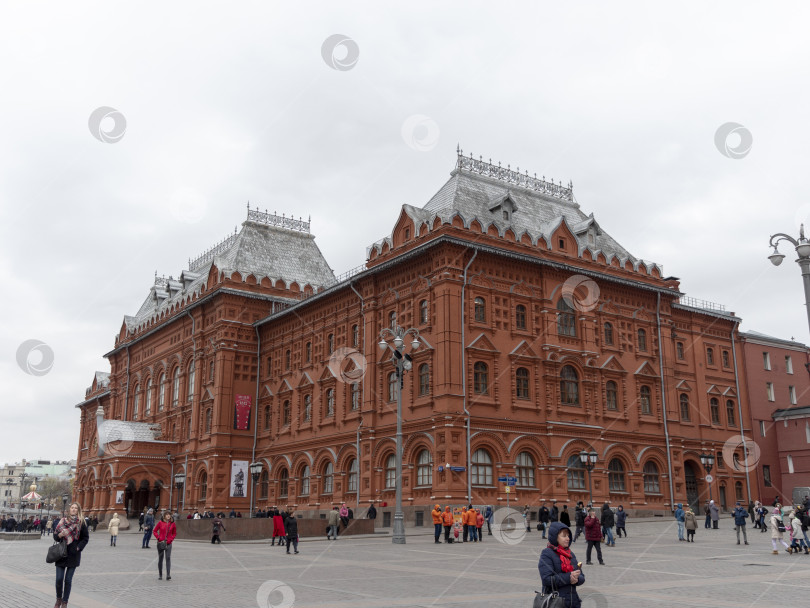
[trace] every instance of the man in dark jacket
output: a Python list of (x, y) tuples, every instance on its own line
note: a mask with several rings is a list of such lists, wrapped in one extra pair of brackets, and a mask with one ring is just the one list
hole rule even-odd
[(584, 584), (585, 580), (575, 556), (569, 549), (571, 536), (570, 528), (559, 522), (552, 522), (548, 530), (549, 545), (541, 553), (538, 565), (544, 593), (548, 594), (556, 591), (565, 602), (566, 608), (580, 608), (581, 602), (576, 590), (577, 586)]
[(613, 512), (606, 501), (602, 507), (601, 520), (601, 524), (604, 529), (607, 542), (607, 546), (615, 546), (615, 541), (613, 535), (613, 528), (615, 524), (615, 517)]
[(372, 503), (369, 508), (367, 512), (367, 518), (372, 520), (376, 519), (377, 513), (376, 509)]
[(735, 520), (735, 526), (737, 537), (737, 544), (740, 545), (740, 531), (742, 530), (745, 543), (747, 545), (749, 544), (747, 540), (746, 526), (748, 515), (748, 513), (744, 507), (742, 507), (741, 502), (737, 500), (736, 506), (732, 514)]
[(570, 518), (569, 511), (568, 513), (567, 505), (563, 505), (563, 509), (560, 514), (559, 521), (570, 528), (571, 523)]
[(553, 503), (549, 514), (549, 519), (551, 523), (559, 521), (559, 510), (556, 504), (557, 503)]
[(584, 529), (584, 522), (586, 514), (582, 501), (579, 501), (576, 506), (575, 521), (576, 530), (572, 542), (575, 542), (579, 535), (583, 533)]
[(592, 548), (595, 547), (598, 559), (600, 565), (605, 565), (602, 558), (601, 547), (601, 527), (599, 518), (596, 517), (593, 509), (589, 509), (584, 521), (585, 537), (587, 542), (586, 561), (586, 565), (592, 565), (591, 556)]
[(299, 554), (298, 547), (298, 524), (293, 512), (290, 512), (285, 520), (286, 540), (286, 553), (290, 554), (290, 545), (293, 545), (295, 554)]
[(548, 529), (550, 520), (550, 513), (545, 503), (544, 503), (540, 509), (538, 513), (538, 518), (539, 522), (543, 524), (543, 528), (542, 533), (543, 534), (542, 538), (546, 538), (546, 530)]

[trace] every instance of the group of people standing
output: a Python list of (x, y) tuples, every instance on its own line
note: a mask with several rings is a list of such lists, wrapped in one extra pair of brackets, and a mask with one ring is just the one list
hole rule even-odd
[[(460, 520), (457, 522), (451, 506), (446, 506), (443, 511), (440, 505), (436, 504), (431, 513), (434, 526), (434, 541), (437, 545), (440, 541), (442, 530), (444, 530), (444, 543), (461, 542), (483, 542), (483, 537), (482, 529), (485, 522), (487, 524), (488, 534), (491, 535), (492, 509), (489, 505), (483, 514), (480, 509), (474, 508), (472, 504), (462, 508)], [(451, 539), (451, 529), (454, 535)]]

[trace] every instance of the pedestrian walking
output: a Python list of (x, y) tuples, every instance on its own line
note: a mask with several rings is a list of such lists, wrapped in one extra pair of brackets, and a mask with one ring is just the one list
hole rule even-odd
[(82, 515), (81, 506), (75, 502), (69, 506), (66, 516), (60, 519), (53, 533), (54, 540), (58, 542), (64, 540), (67, 545), (67, 553), (65, 557), (55, 563), (56, 571), (56, 602), (53, 608), (67, 608), (72, 586), (72, 582), (76, 568), (80, 566), (82, 552), (89, 541), (89, 531)]
[(143, 532), (143, 526), (145, 519), (147, 511), (147, 510), (146, 506), (141, 513), (139, 515), (139, 532)]
[(704, 505), (705, 523), (705, 528), (708, 529), (711, 527), (711, 513), (710, 502), (711, 501), (707, 500)]
[(619, 505), (617, 509), (616, 516), (616, 535), (618, 538), (622, 536), (627, 537), (626, 529), (625, 528), (627, 516), (627, 512), (624, 510), (622, 505)]
[(376, 520), (377, 512), (375, 507), (372, 503), (369, 508), (367, 512), (367, 518), (372, 520)]
[(783, 535), (786, 529), (786, 528), (783, 522), (781, 511), (781, 506), (778, 502), (770, 518), (770, 525), (772, 538), (773, 554), (778, 554), (778, 543), (781, 543), (784, 547), (790, 554), (789, 546), (785, 541)]
[(710, 511), (712, 523), (712, 529), (718, 529), (719, 519), (719, 509), (713, 499), (710, 502)]
[(529, 505), (525, 505), (522, 515), (524, 519), (524, 526), (527, 532), (530, 532), (530, 526), (531, 528), (530, 519), (530, 510)]
[(607, 501), (603, 504), (600, 522), (605, 531), (605, 535), (607, 542), (607, 546), (611, 546), (615, 547), (615, 541), (613, 533), (613, 528), (615, 524), (615, 516)]
[[(468, 520), (468, 512), (466, 507), (462, 507), (461, 522), (462, 527), (463, 531), (463, 542), (467, 542), (468, 538), (469, 531)], [(526, 514), (524, 510), (524, 518), (526, 518)]]
[(451, 543), (450, 535), (450, 531), (453, 525), (454, 520), (452, 512), (450, 506), (446, 506), (445, 510), (442, 514), (442, 522), (444, 530), (444, 535), (445, 543)]
[(549, 512), (549, 519), (551, 523), (559, 521), (559, 509), (554, 501), (551, 508)]
[(491, 526), (492, 521), (493, 517), (493, 510), (491, 506), (487, 504), (486, 510), (484, 515), (488, 530), (488, 535), (492, 535)]
[(220, 535), (222, 530), (227, 531), (223, 519), (223, 513), (219, 512), (213, 520), (212, 525), (212, 535), (211, 544), (221, 544), (221, 540)]
[(678, 503), (674, 512), (674, 516), (676, 520), (677, 524), (678, 532), (678, 541), (685, 541), (684, 531), (685, 527), (685, 512), (683, 509), (682, 503)]
[(481, 513), (480, 510), (476, 510), (476, 530), (477, 538), (478, 542), (482, 542), (482, 530), (484, 522), (484, 517)]
[(695, 514), (690, 507), (687, 506), (685, 514), (685, 520), (684, 525), (686, 530), (687, 538), (687, 542), (694, 542), (694, 538), (695, 532), (697, 528), (697, 518)]
[(577, 541), (576, 540), (579, 536), (584, 530), (584, 521), (586, 516), (586, 512), (582, 501), (579, 501), (576, 506), (575, 519), (575, 523), (576, 529), (572, 543)]
[(556, 591), (559, 597), (564, 600), (566, 608), (578, 608), (582, 605), (576, 587), (585, 583), (585, 577), (581, 570), (581, 564), (570, 549), (571, 533), (570, 528), (559, 522), (552, 522), (548, 531), (548, 546), (542, 550), (539, 560), (538, 567), (544, 594), (550, 594)]
[[(50, 535), (52, 533), (53, 523), (54, 523), (52, 519), (48, 518), (46, 522), (45, 529), (46, 534)], [(1, 530), (3, 528), (1, 527), (0, 527)]]
[(284, 519), (278, 509), (274, 507), (273, 512), (273, 537), (270, 545), (275, 545), (276, 539), (279, 538), (279, 546), (285, 546), (286, 531), (285, 530)]
[(804, 548), (804, 552), (808, 554), (808, 549), (803, 537), (801, 527), (801, 522), (800, 518), (796, 516), (795, 510), (791, 510), (788, 516), (789, 518), (791, 545), (790, 543), (790, 552), (800, 553), (802, 548)]
[(142, 548), (149, 548), (149, 544), (154, 526), (155, 525), (154, 518), (154, 514), (153, 509), (150, 508), (147, 513), (144, 519), (144, 533), (142, 541)]
[(110, 546), (116, 547), (116, 545), (120, 524), (120, 519), (115, 512), (114, 512), (108, 524), (108, 528), (110, 535)]
[(567, 505), (563, 505), (563, 508), (559, 516), (559, 521), (565, 525), (570, 529), (571, 523), (570, 517)]
[(589, 509), (584, 520), (585, 538), (587, 542), (586, 559), (586, 565), (592, 565), (591, 558), (593, 548), (596, 548), (599, 565), (604, 565), (601, 550), (601, 526), (599, 518), (596, 517), (593, 509)]
[(291, 511), (288, 515), (284, 523), (286, 532), (286, 553), (290, 554), (290, 545), (292, 544), (294, 549), (294, 553), (298, 555), (298, 544), (299, 540), (298, 535), (298, 524), (293, 511)]
[(165, 557), (167, 581), (171, 580), (171, 563), (172, 543), (176, 536), (176, 525), (170, 511), (165, 511), (161, 519), (154, 528), (153, 534), (157, 540), (158, 562), (158, 567), (159, 575), (158, 580), (162, 580), (163, 562)]
[(760, 532), (765, 533), (767, 529), (766, 520), (767, 514), (768, 516), (768, 511), (766, 507), (760, 502), (758, 502), (758, 513)]
[(538, 518), (539, 522), (544, 524), (542, 532), (542, 538), (546, 539), (546, 531), (549, 526), (548, 525), (550, 521), (550, 512), (545, 503), (544, 502), (538, 513)]
[(327, 517), (328, 523), (327, 536), (327, 540), (331, 540), (333, 538), (337, 541), (338, 533), (338, 527), (340, 519), (338, 507), (334, 507), (332, 511), (329, 512)]
[(735, 526), (737, 538), (737, 545), (740, 545), (740, 533), (742, 530), (745, 545), (749, 545), (747, 538), (746, 528), (747, 520), (749, 515), (745, 508), (742, 506), (741, 501), (737, 501), (736, 506), (732, 514), (735, 520)]
[(442, 512), (439, 504), (436, 504), (434, 508), (431, 513), (432, 518), (434, 526), (434, 542), (439, 545), (440, 542), (440, 538), (442, 530)]

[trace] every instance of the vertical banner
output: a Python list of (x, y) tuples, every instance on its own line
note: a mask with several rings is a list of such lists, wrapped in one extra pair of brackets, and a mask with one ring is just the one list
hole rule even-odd
[(116, 493), (116, 502), (115, 500), (116, 505), (123, 505), (124, 503), (124, 491), (119, 489)]
[(230, 498), (241, 498), (246, 497), (245, 488), (245, 482), (248, 470), (249, 461), (233, 460), (231, 469)]
[(235, 396), (234, 429), (239, 430), (249, 430), (250, 428), (251, 405), (252, 401), (250, 395), (237, 395)]

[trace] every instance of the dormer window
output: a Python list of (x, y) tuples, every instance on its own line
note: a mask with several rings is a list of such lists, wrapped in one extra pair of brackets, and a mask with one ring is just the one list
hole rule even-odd
[(508, 221), (509, 219), (509, 211), (507, 210), (503, 210), (503, 219)]
[(409, 240), (410, 238), (410, 229), (405, 227), (404, 236), (405, 241)]
[(561, 238), (558, 241), (559, 250), (560, 249), (565, 249), (565, 239)]

